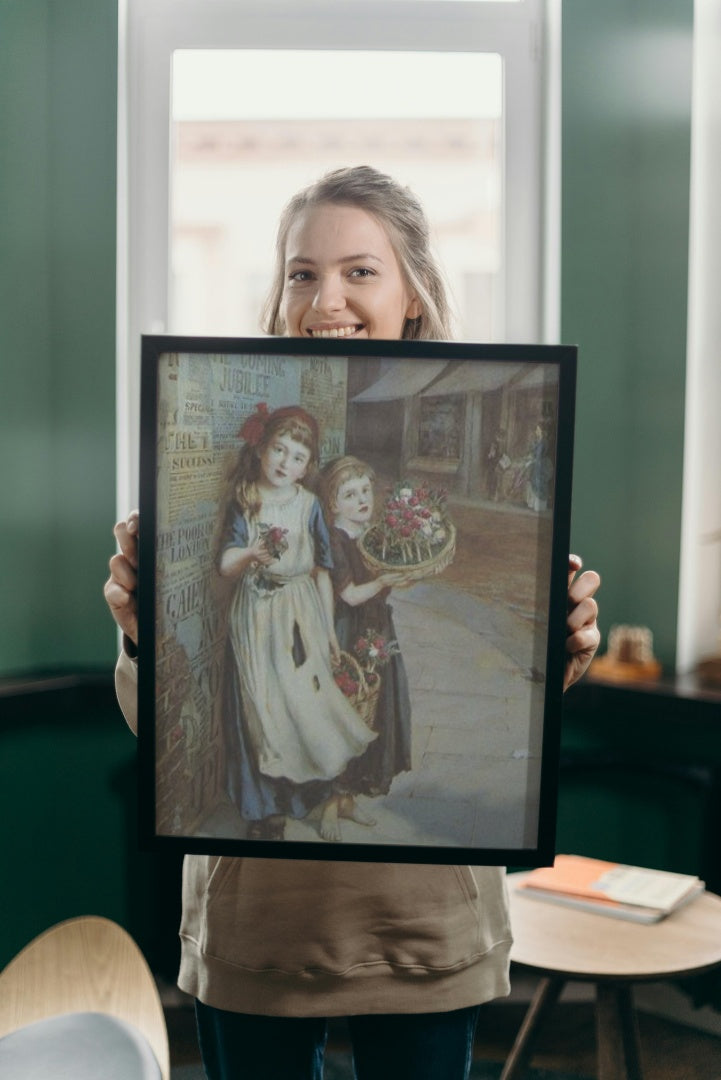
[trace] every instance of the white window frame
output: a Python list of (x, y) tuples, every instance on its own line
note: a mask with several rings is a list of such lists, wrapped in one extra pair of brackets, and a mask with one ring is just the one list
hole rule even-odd
[(718, 90), (718, 70), (721, 57), (721, 0), (696, 0), (694, 7), (688, 312), (683, 489), (676, 665), (678, 674), (689, 674), (700, 661), (721, 654), (721, 486), (718, 479), (721, 466), (721, 426), (718, 419), (721, 400), (721, 369), (718, 344), (721, 333), (721, 309), (717, 300), (721, 280), (721, 255), (718, 240), (721, 218), (717, 189), (721, 176), (721, 151), (718, 135), (721, 112)]
[(560, 241), (559, 185), (560, 167), (559, 72), (560, 0), (521, 0), (517, 3), (487, 0), (280, 0), (119, 0), (117, 407), (118, 514), (123, 515), (137, 502), (140, 334), (165, 332), (168, 318), (171, 61), (175, 49), (331, 49), (498, 52), (504, 59), (505, 174), (504, 227), (504, 341), (557, 341), (559, 319)]

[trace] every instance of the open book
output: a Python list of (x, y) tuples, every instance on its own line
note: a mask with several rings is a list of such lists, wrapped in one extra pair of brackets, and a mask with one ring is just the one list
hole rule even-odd
[(544, 867), (531, 871), (519, 885), (519, 890), (528, 897), (619, 918), (648, 923), (657, 922), (704, 891), (704, 883), (696, 876), (656, 870), (573, 855), (557, 855), (553, 867)]

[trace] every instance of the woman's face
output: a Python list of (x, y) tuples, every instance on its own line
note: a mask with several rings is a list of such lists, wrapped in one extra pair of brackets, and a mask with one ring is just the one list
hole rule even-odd
[(289, 230), (286, 247), (285, 282), (281, 305), (287, 336), (399, 339), (406, 320), (421, 315), (421, 306), (406, 284), (394, 250), (384, 227), (372, 215), (358, 207), (328, 203), (308, 209), (298, 217)]
[(340, 485), (336, 494), (334, 502), (334, 511), (336, 518), (357, 525), (366, 525), (372, 517), (374, 503), (372, 483), (368, 475), (353, 477)]
[(276, 488), (289, 487), (303, 479), (310, 461), (310, 452), (305, 445), (287, 435), (281, 435), (271, 439), (261, 451), (259, 457), (261, 474), (260, 487)]

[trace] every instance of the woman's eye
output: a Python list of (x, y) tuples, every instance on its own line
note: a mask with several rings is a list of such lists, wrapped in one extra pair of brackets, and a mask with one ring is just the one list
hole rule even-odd
[(307, 270), (297, 270), (289, 274), (289, 281), (299, 283), (304, 283), (311, 280), (312, 278), (311, 272)]
[(357, 267), (350, 271), (350, 276), (357, 278), (365, 278), (375, 276), (375, 272), (371, 269), (367, 267)]

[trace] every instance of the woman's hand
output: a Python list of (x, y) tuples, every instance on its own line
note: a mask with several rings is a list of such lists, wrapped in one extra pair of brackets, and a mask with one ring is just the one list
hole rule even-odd
[(597, 626), (598, 606), (593, 596), (601, 584), (599, 575), (594, 571), (587, 571), (576, 577), (583, 564), (581, 558), (575, 555), (569, 555), (568, 587), (568, 607), (566, 648), (567, 654), (563, 690), (567, 689), (577, 681), (584, 674), (591, 662), (600, 642), (600, 633)]
[(109, 562), (110, 575), (104, 586), (104, 596), (115, 621), (125, 635), (136, 645), (138, 641), (137, 584), (139, 516), (138, 511), (134, 510), (129, 514), (127, 519), (116, 524), (113, 531), (121, 551), (112, 556)]

